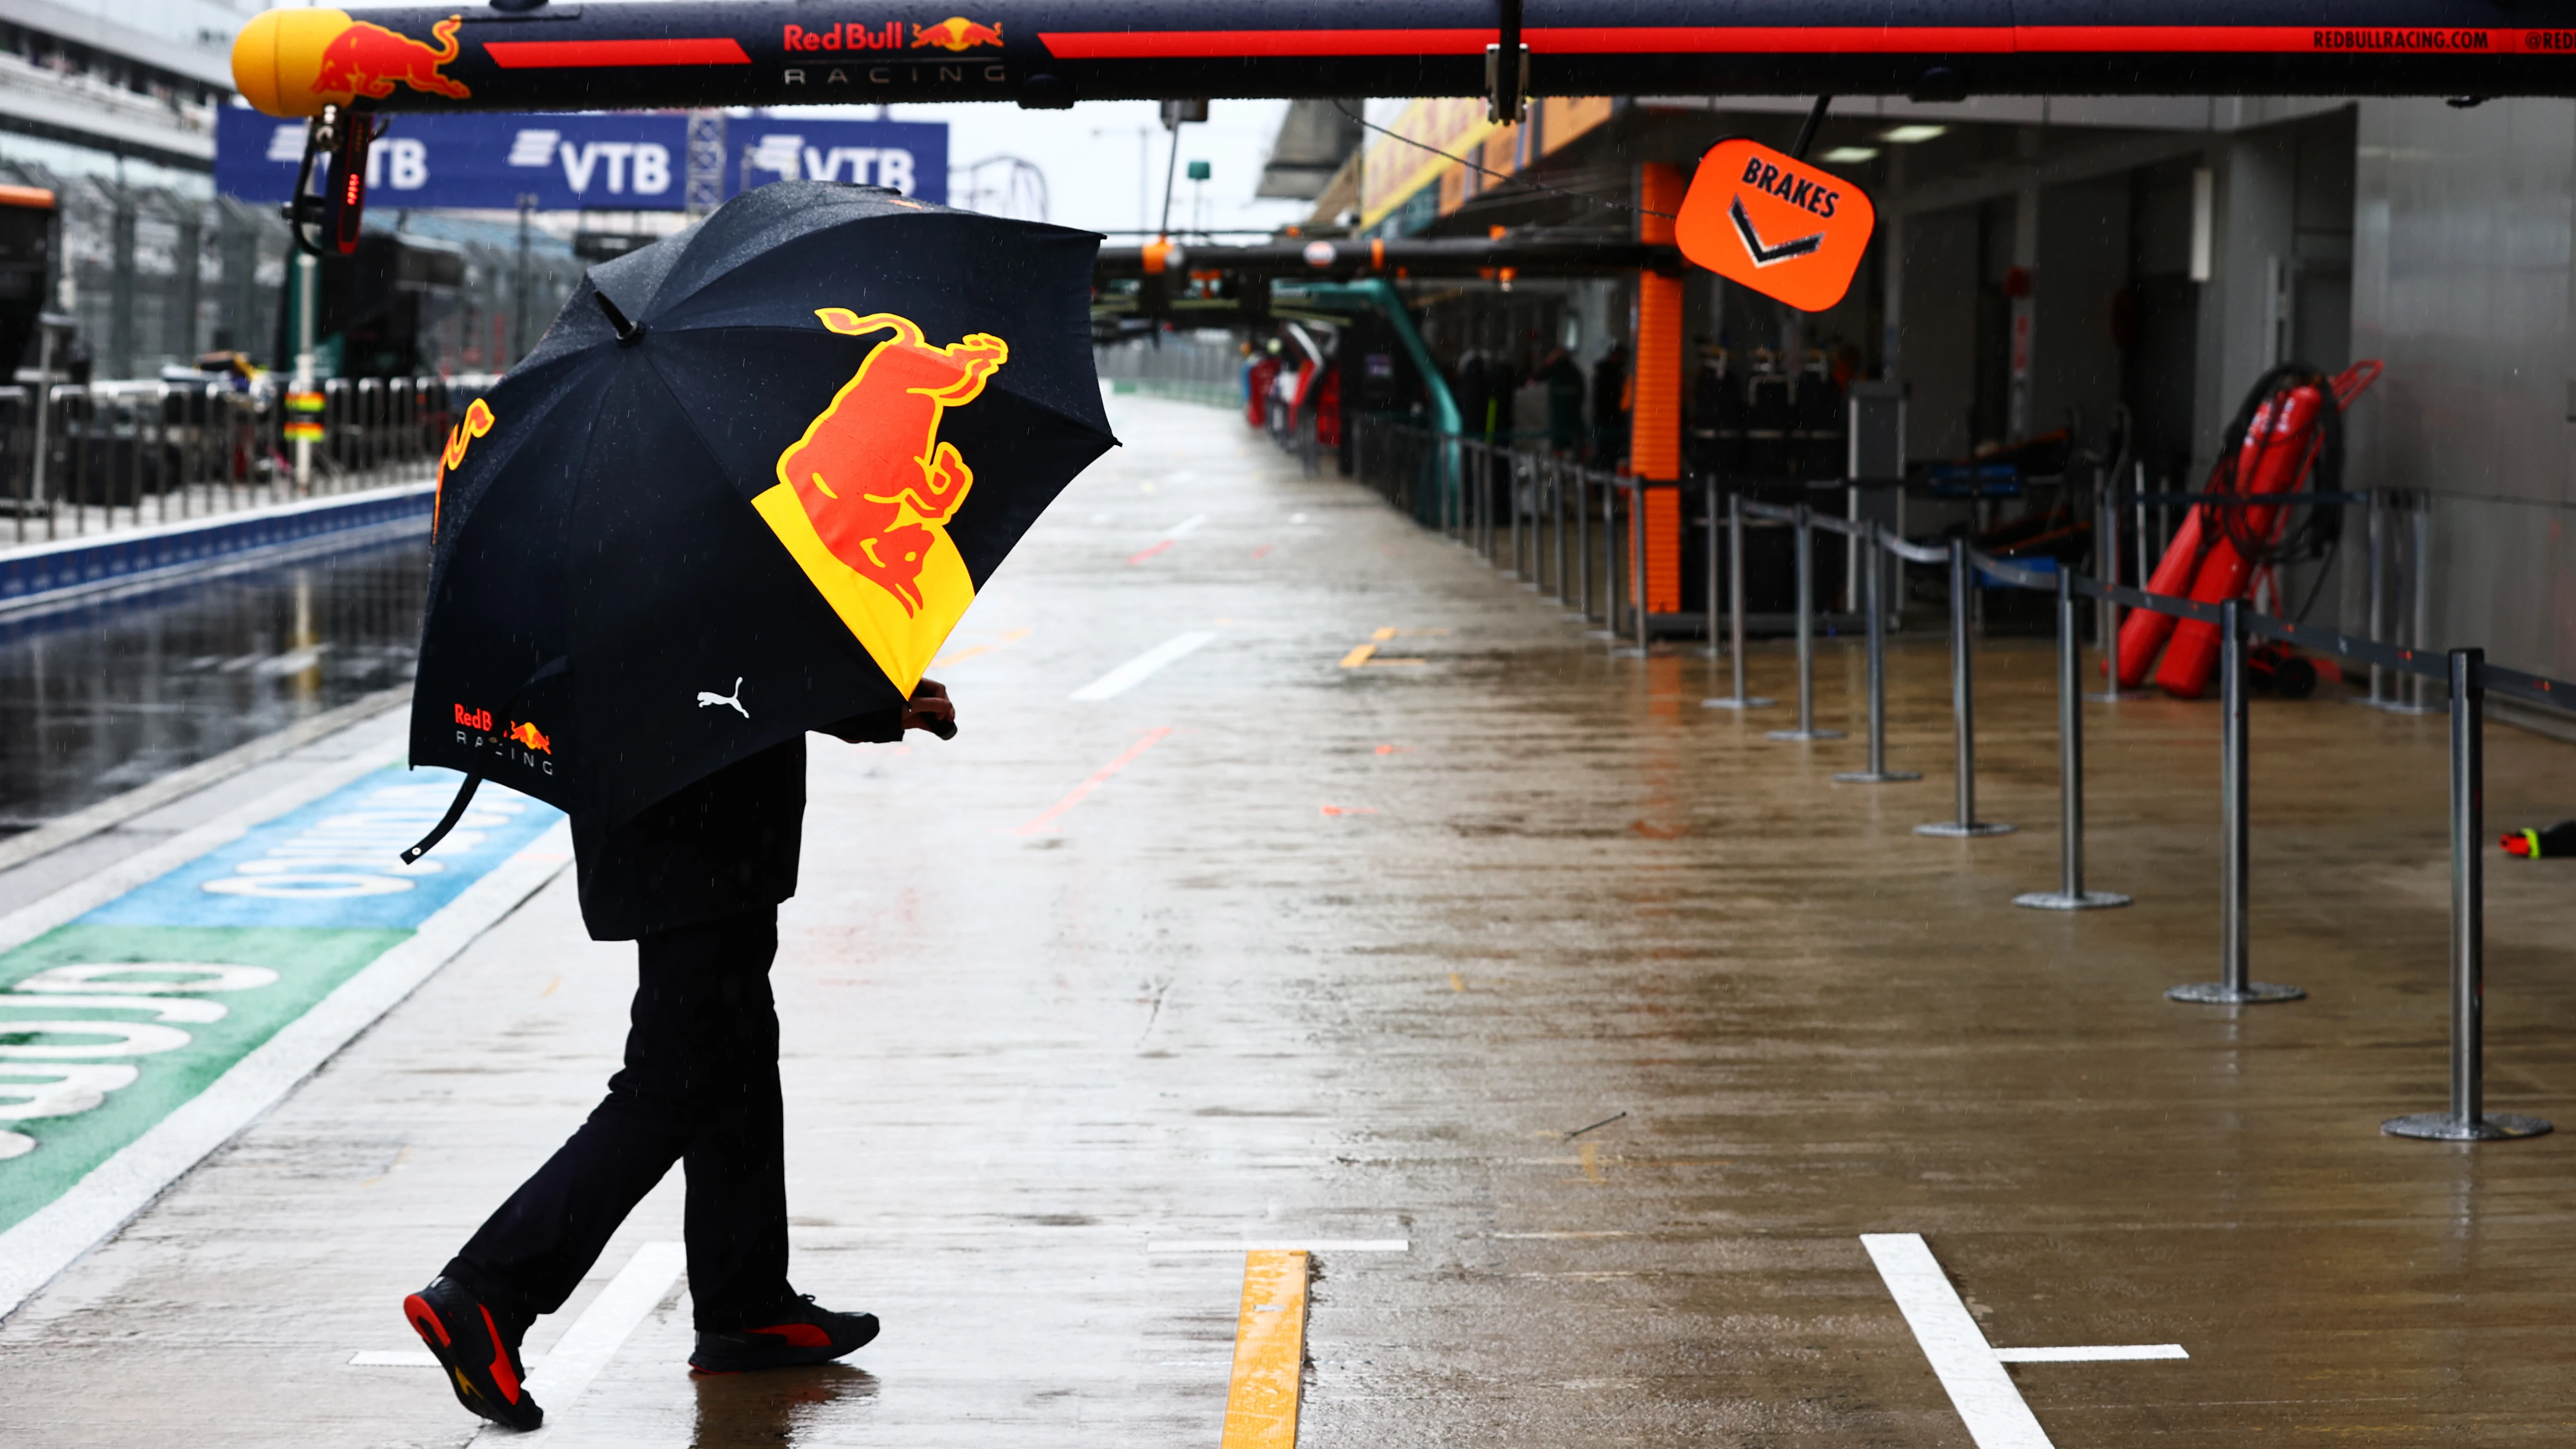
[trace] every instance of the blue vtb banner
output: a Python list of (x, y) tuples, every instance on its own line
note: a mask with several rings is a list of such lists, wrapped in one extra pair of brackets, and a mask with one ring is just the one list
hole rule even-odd
[[(688, 118), (668, 113), (398, 115), (370, 153), (368, 185), (371, 206), (512, 210), (528, 195), (539, 210), (647, 210), (684, 208), (687, 194)], [(822, 179), (882, 185), (937, 204), (947, 202), (947, 125), (931, 123), (757, 116), (722, 118), (723, 195), (781, 179)], [(305, 122), (282, 121), (239, 106), (219, 111), (216, 180), (219, 191), (250, 202), (283, 202), (291, 193), (302, 153)]]

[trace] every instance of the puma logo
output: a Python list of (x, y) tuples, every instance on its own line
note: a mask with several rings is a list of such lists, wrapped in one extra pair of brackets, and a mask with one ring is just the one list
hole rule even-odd
[(740, 699), (743, 680), (738, 676), (731, 695), (722, 695), (709, 691), (698, 691), (697, 702), (698, 707), (721, 706), (731, 707), (747, 721), (749, 716)]

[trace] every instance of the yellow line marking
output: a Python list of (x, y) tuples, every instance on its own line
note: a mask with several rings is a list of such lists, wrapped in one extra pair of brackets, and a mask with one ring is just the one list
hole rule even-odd
[(1309, 1256), (1305, 1251), (1256, 1251), (1247, 1253), (1237, 1337), (1221, 1449), (1295, 1449), (1300, 1402)]
[(412, 1145), (407, 1143), (386, 1166), (386, 1171), (364, 1181), (361, 1187), (371, 1187), (384, 1180), (406, 1163), (413, 1151)]
[(551, 997), (563, 982), (564, 977), (558, 973), (540, 993), (541, 998)]
[(1448, 979), (1454, 991), (1463, 993), (1466, 989), (1462, 975), (1456, 972), (1451, 972)]
[(1583, 1143), (1579, 1149), (1578, 1160), (1584, 1174), (1588, 1181), (1598, 1184), (1606, 1181), (1599, 1165), (1596, 1145), (1592, 1143)]
[(1368, 663), (1376, 651), (1376, 645), (1372, 643), (1364, 643), (1353, 648), (1340, 660), (1339, 667), (1346, 669), (1358, 668)]
[(1380, 628), (1373, 632), (1372, 637), (1375, 641), (1383, 642), (1397, 637), (1399, 630), (1391, 626)]
[(1004, 632), (995, 642), (976, 645), (940, 656), (932, 661), (933, 667), (955, 664), (971, 659), (1027, 637), (1034, 630), (1025, 627)]

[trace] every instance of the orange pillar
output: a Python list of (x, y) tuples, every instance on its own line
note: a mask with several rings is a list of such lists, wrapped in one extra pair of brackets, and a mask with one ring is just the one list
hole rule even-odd
[[(1630, 452), (1632, 473), (1640, 480), (1676, 483), (1682, 475), (1683, 291), (1681, 278), (1641, 270), (1638, 282)], [(1649, 613), (1682, 612), (1680, 489), (1669, 487), (1646, 490), (1644, 579)], [(1654, 162), (1639, 167), (1640, 241), (1672, 245), (1685, 183), (1679, 166)]]

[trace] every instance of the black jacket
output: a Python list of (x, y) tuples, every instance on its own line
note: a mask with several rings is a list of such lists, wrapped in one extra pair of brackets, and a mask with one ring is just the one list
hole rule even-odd
[[(796, 893), (805, 793), (806, 745), (801, 736), (744, 758), (655, 803), (622, 826), (610, 827), (603, 817), (578, 813), (571, 816), (581, 908), (591, 937), (600, 941), (625, 940), (700, 924), (785, 901)], [(902, 738), (900, 708), (856, 716), (826, 731), (850, 742), (890, 742)]]

